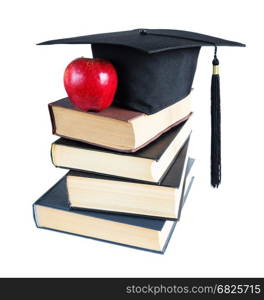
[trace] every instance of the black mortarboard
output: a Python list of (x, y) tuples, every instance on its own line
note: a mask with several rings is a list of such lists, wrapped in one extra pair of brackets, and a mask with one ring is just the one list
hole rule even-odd
[(155, 29), (136, 29), (136, 30), (92, 35), (47, 41), (38, 45), (65, 44), (92, 44), (93, 57), (106, 59), (112, 62), (116, 69), (118, 74), (118, 87), (114, 102), (118, 105), (122, 106), (148, 114), (152, 114), (161, 110), (184, 98), (190, 93), (195, 72), (200, 48), (203, 46), (215, 46), (215, 53), (213, 63), (213, 72), (211, 90), (212, 137), (211, 148), (211, 182), (214, 187), (219, 185), (221, 179), (220, 126), (220, 99), (218, 65), (219, 63), (216, 54), (217, 46), (234, 46), (243, 47), (243, 44), (193, 32), (175, 30)]

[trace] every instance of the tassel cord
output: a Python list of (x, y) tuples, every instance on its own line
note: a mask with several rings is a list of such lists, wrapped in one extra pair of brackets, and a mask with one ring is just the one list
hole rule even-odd
[(213, 62), (213, 73), (211, 83), (211, 185), (214, 187), (218, 187), (221, 181), (221, 119), (220, 96), (220, 87), (219, 66), (219, 62), (217, 56), (217, 48), (215, 45), (215, 50)]

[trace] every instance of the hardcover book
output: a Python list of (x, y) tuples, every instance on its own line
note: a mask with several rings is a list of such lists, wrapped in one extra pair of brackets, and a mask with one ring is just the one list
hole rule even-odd
[(145, 147), (133, 153), (123, 153), (98, 147), (84, 143), (63, 138), (59, 139), (51, 145), (51, 155), (53, 164), (58, 167), (78, 170), (129, 178), (146, 181), (155, 182), (159, 182), (172, 162), (176, 155), (180, 150), (187, 139), (191, 132), (191, 117), (162, 135), (157, 139)]
[(188, 156), (188, 150), (189, 138), (184, 145), (160, 183), (152, 183), (139, 181), (131, 179), (122, 179), (105, 175), (101, 175), (92, 173), (74, 171), (70, 171), (66, 176), (68, 193), (70, 205), (75, 208), (90, 209), (123, 213), (160, 217), (173, 219), (177, 219), (180, 206), (180, 202)]
[(112, 106), (100, 112), (84, 112), (74, 107), (70, 102), (68, 97), (49, 104), (49, 108), (52, 124), (54, 134), (71, 139), (80, 141), (106, 148), (124, 152), (133, 152), (145, 146), (160, 136), (161, 134), (185, 120), (191, 115), (191, 103), (190, 94), (187, 97), (176, 103), (152, 115), (147, 115), (143, 113), (115, 106)]
[[(164, 253), (176, 224), (176, 221), (155, 218), (151, 218), (129, 215), (118, 214), (79, 210), (70, 208), (68, 198), (66, 186), (66, 179), (64, 176), (59, 182), (48, 191), (38, 200), (33, 205), (33, 211), (34, 217), (37, 227), (41, 228), (48, 229), (101, 240), (133, 247), (140, 248), (160, 253)], [(183, 205), (187, 197), (193, 181), (193, 177), (189, 177), (191, 181), (186, 182), (186, 187), (182, 192), (182, 197), (181, 206)], [(194, 161), (189, 158), (186, 174), (190, 176), (190, 170)]]

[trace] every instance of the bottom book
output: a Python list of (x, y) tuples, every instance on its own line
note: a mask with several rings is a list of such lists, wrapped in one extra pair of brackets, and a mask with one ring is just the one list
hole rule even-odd
[[(69, 203), (65, 176), (57, 183), (38, 200), (33, 205), (33, 211), (34, 217), (37, 227), (58, 231), (105, 241), (132, 247), (139, 248), (160, 253), (164, 253), (177, 222), (170, 220), (121, 214), (107, 213), (75, 209), (71, 209)], [(185, 202), (194, 179), (191, 175), (191, 170), (194, 160), (189, 158), (187, 165), (185, 179), (181, 199), (181, 208)]]

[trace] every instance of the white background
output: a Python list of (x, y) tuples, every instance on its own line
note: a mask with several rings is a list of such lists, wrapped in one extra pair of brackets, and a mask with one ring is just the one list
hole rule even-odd
[[(264, 82), (263, 15), (262, 1), (141, 1), (48, 1), (16, 1), (8, 0), (0, 3), (0, 40), (1, 150), (0, 267), (0, 276), (84, 276), (88, 277), (125, 276), (174, 276), (178, 277), (205, 276), (264, 276), (264, 243), (263, 146), (263, 86)], [(194, 31), (246, 43), (248, 48), (219, 48), (222, 96), (222, 147), (223, 179), (221, 187), (216, 191), (209, 186), (210, 130), (210, 93), (211, 63), (213, 56), (213, 47), (202, 49), (194, 82), (194, 106), (195, 116), (192, 146), (194, 155), (197, 160), (196, 181), (165, 255), (160, 255), (73, 236), (37, 229), (32, 219), (32, 203), (62, 176), (67, 171), (54, 168), (50, 160), (50, 145), (57, 137), (52, 136), (47, 104), (65, 96), (62, 79), (64, 69), (71, 60), (80, 56), (91, 56), (90, 45), (35, 46), (36, 43), (50, 39), (137, 28), (168, 28)]]

